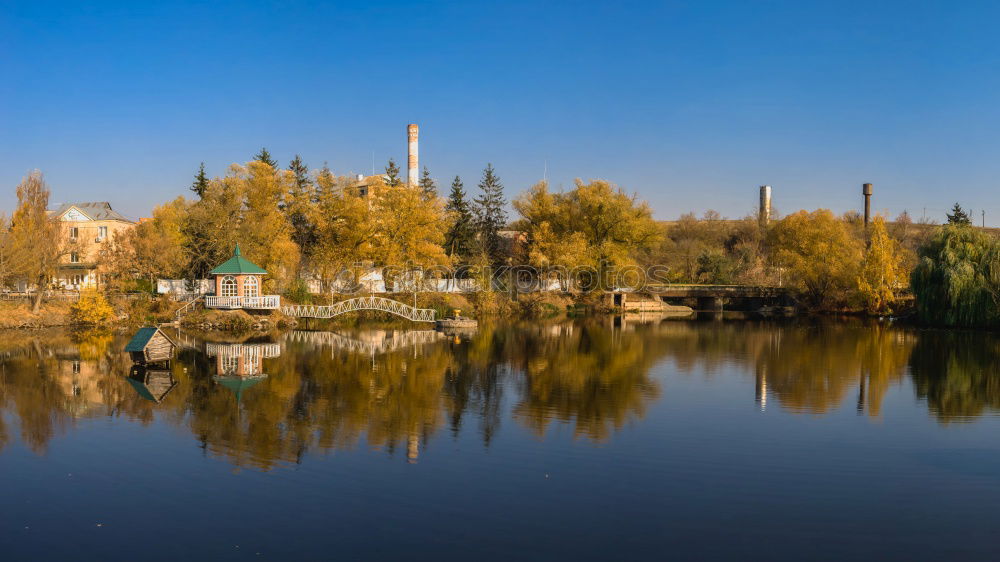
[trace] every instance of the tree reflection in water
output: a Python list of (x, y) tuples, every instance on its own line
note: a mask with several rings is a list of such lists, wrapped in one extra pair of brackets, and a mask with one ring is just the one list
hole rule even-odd
[(189, 430), (207, 453), (237, 465), (265, 469), (302, 461), (306, 454), (322, 454), (366, 445), (416, 463), (441, 429), (454, 436), (472, 430), (487, 447), (509, 419), (544, 438), (554, 425), (569, 425), (577, 438), (605, 442), (629, 422), (641, 420), (663, 391), (661, 373), (713, 378), (740, 372), (753, 379), (760, 405), (819, 415), (850, 403), (867, 416), (880, 417), (884, 396), (910, 372), (918, 395), (940, 421), (967, 419), (1000, 408), (1000, 380), (991, 370), (1000, 354), (1000, 340), (992, 334), (913, 330), (857, 321), (719, 322), (666, 321), (640, 324), (605, 319), (484, 325), (472, 335), (456, 337), (400, 330), (354, 330), (323, 337), (301, 333), (281, 335), (275, 340), (254, 340), (207, 344), (190, 338), (171, 365), (153, 372), (135, 373), (122, 350), (126, 337), (106, 334), (6, 333), (0, 351), (0, 448), (17, 439), (40, 454), (52, 438), (86, 418), (110, 416), (144, 424), (166, 422)]

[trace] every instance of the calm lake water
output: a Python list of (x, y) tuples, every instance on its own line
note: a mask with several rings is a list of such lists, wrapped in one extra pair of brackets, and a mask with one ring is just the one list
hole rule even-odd
[(512, 559), (626, 560), (684, 558), (801, 559), (887, 558), (924, 559), (997, 559), (1000, 521), (1000, 336), (980, 333), (919, 330), (875, 322), (638, 321), (608, 318), (487, 325), (472, 335), (448, 336), (431, 331), (344, 329), (333, 332), (292, 332), (265, 339), (208, 343), (185, 333), (176, 336), (182, 348), (168, 368), (135, 369), (122, 352), (127, 337), (95, 334), (13, 332), (0, 335), (0, 480), (5, 484), (0, 517), (0, 556), (3, 560)]

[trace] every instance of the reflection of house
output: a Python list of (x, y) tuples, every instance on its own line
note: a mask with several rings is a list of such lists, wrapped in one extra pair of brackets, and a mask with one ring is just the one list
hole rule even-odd
[(132, 368), (127, 380), (141, 397), (152, 402), (159, 404), (165, 397), (177, 384), (169, 369), (148, 369), (140, 365), (134, 365)]
[(69, 253), (64, 256), (53, 280), (56, 285), (77, 289), (85, 287), (98, 287), (103, 285), (97, 262), (101, 247), (115, 234), (132, 228), (136, 224), (111, 208), (109, 202), (86, 202), (62, 205), (49, 213), (60, 221), (62, 233), (69, 246)]

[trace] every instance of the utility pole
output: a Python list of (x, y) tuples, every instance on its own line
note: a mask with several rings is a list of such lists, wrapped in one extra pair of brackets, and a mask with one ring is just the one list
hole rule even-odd
[(985, 228), (985, 210), (983, 210), (981, 211), (982, 217), (982, 227)]

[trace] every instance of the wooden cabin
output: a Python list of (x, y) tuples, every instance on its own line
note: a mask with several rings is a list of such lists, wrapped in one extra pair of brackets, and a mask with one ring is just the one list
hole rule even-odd
[(157, 404), (161, 403), (166, 396), (177, 384), (169, 369), (149, 369), (141, 365), (133, 365), (127, 380), (142, 398)]
[(176, 344), (162, 331), (156, 327), (144, 327), (137, 332), (125, 347), (125, 351), (129, 353), (133, 362), (141, 365), (169, 361), (172, 357)]

